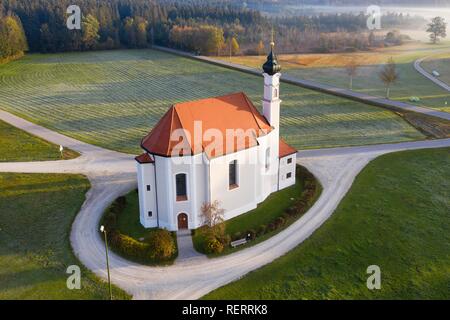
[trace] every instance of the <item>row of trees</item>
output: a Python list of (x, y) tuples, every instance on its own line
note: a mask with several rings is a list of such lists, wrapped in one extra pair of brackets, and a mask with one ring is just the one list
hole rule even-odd
[[(270, 19), (261, 15), (258, 11), (247, 9), (236, 3), (225, 1), (187, 0), (110, 0), (106, 1), (90, 0), (2, 0), (0, 4), (0, 12), (17, 20), (18, 26), (22, 23), (31, 52), (54, 52), (120, 48), (118, 47), (141, 48), (156, 44), (176, 47), (208, 54), (236, 54), (239, 50), (256, 52), (265, 51), (261, 47), (261, 42), (267, 43), (270, 36), (271, 25), (275, 25), (278, 52), (309, 51), (319, 48), (325, 51), (343, 50), (350, 46), (359, 49), (366, 48), (370, 36), (361, 32), (366, 29), (366, 18), (363, 14), (357, 15), (347, 14), (325, 15)], [(70, 5), (78, 5), (83, 12), (82, 30), (70, 30), (66, 27), (67, 9)], [(403, 24), (410, 23), (416, 18), (405, 16), (396, 16), (392, 14), (387, 20)]]

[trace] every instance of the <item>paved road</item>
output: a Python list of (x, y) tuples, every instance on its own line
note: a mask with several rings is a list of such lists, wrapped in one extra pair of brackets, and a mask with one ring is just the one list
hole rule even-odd
[[(286, 253), (301, 243), (327, 220), (350, 188), (357, 174), (373, 159), (383, 154), (400, 150), (446, 147), (450, 147), (450, 139), (445, 139), (384, 145), (299, 152), (298, 162), (309, 169), (319, 180), (323, 187), (322, 195), (308, 212), (288, 228), (262, 243), (227, 256), (213, 259), (200, 258), (177, 261), (174, 265), (167, 267), (149, 267), (130, 262), (111, 252), (110, 256), (111, 275), (113, 283), (129, 292), (136, 299), (196, 299), (217, 288), (240, 278), (249, 272), (265, 265)], [(135, 165), (132, 156), (98, 148), (53, 132), (4, 112), (0, 112), (0, 119), (49, 141), (67, 146), (83, 154), (76, 160), (22, 163), (0, 163), (0, 172), (59, 172), (82, 173), (88, 176), (92, 185), (86, 200), (74, 222), (71, 233), (71, 243), (75, 253), (82, 263), (102, 278), (106, 279), (106, 273), (104, 245), (98, 231), (98, 222), (104, 210), (115, 198), (128, 192), (136, 187)]]
[(435, 77), (427, 71), (421, 66), (421, 63), (429, 57), (424, 57), (419, 59), (414, 62), (414, 67), (416, 70), (417, 71), (440, 87), (450, 92), (450, 86), (444, 82)]
[[(450, 113), (440, 111), (428, 108), (412, 105), (407, 103), (369, 95), (367, 94), (333, 86), (308, 80), (299, 79), (295, 77), (283, 74), (281, 81), (287, 83), (293, 84), (301, 87), (341, 97), (371, 105), (387, 108), (393, 110), (398, 110), (411, 111), (436, 117), (447, 120), (450, 120)], [(155, 46), (155, 49), (175, 54), (197, 60), (244, 72), (255, 75), (261, 76), (261, 70), (249, 67), (204, 56), (196, 56), (192, 54), (173, 49), (163, 47)]]

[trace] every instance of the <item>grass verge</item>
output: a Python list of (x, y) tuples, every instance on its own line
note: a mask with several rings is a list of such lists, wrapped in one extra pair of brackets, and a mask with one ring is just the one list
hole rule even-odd
[[(0, 178), (0, 300), (9, 299), (46, 299), (50, 300), (71, 299), (109, 299), (109, 293), (107, 284), (100, 280), (92, 273), (81, 265), (72, 252), (69, 237), (72, 223), (81, 206), (85, 199), (85, 193), (91, 186), (85, 177), (77, 175), (47, 174), (19, 174), (1, 173)], [(78, 265), (81, 269), (81, 290), (69, 290), (66, 285), (66, 281), (69, 275), (66, 271), (69, 265)], [(117, 299), (129, 299), (128, 295), (114, 286), (112, 295)]]
[(40, 138), (27, 133), (8, 124), (0, 120), (0, 162), (34, 161), (57, 160), (66, 160), (75, 158), (79, 156), (78, 152), (68, 149), (64, 149), (62, 157), (59, 151), (59, 147)]

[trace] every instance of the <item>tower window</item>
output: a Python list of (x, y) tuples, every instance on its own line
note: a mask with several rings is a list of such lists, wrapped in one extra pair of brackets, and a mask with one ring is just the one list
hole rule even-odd
[(152, 217), (152, 211), (148, 211), (148, 217)]
[(186, 181), (187, 183), (186, 174), (182, 173), (183, 174), (177, 174), (176, 177), (176, 191), (177, 201), (182, 201), (187, 200), (187, 188)]
[(292, 177), (292, 173), (290, 171), (288, 174), (287, 172), (286, 178), (289, 179)]
[(274, 91), (274, 98), (278, 98), (278, 89), (275, 88)]
[(265, 159), (266, 157), (265, 162), (265, 169), (268, 170), (269, 170), (270, 166), (270, 148), (267, 148), (266, 150)]
[(237, 169), (238, 171), (237, 164), (237, 160), (234, 160), (229, 163), (229, 189), (233, 189), (237, 187), (238, 187), (237, 178)]
[(151, 186), (149, 185), (146, 186), (147, 190), (147, 191), (151, 191)]
[(292, 158), (288, 158), (290, 159), (287, 159), (287, 163), (290, 164), (292, 163)]

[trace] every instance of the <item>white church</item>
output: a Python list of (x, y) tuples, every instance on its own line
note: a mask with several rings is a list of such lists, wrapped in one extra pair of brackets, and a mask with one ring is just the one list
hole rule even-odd
[(264, 78), (263, 114), (259, 113), (249, 98), (242, 92), (211, 98), (181, 103), (173, 105), (148, 135), (142, 140), (141, 145), (145, 152), (136, 158), (137, 166), (140, 212), (140, 222), (145, 228), (159, 227), (173, 231), (183, 229), (195, 229), (203, 225), (201, 214), (201, 208), (204, 203), (212, 203), (217, 200), (224, 211), (225, 219), (230, 219), (254, 209), (272, 193), (295, 184), (296, 156), (296, 149), (286, 144), (279, 136), (280, 112), (279, 84), (281, 67), (277, 61), (272, 42), (270, 54), (263, 66)]

